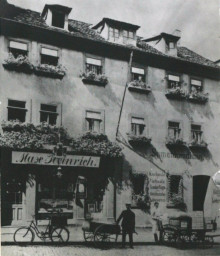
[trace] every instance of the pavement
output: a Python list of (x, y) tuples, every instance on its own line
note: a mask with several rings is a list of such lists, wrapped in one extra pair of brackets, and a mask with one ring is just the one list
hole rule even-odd
[[(151, 228), (136, 228), (136, 230), (138, 234), (134, 234), (133, 238), (134, 242), (134, 244), (139, 245), (153, 245), (155, 244), (153, 235), (151, 231)], [(73, 226), (69, 225), (68, 227), (70, 235), (69, 240), (69, 244), (85, 245), (83, 244), (85, 244), (84, 240), (83, 233), (81, 226)], [(10, 245), (14, 244), (13, 235), (16, 230), (19, 227), (2, 227), (1, 230), (1, 241), (2, 245)], [(209, 235), (214, 236), (214, 241), (215, 243), (220, 245), (220, 230), (219, 228), (216, 232), (212, 232), (208, 233)], [(45, 242), (42, 242), (35, 234), (35, 238), (34, 243), (39, 245), (41, 244), (45, 244)], [(45, 230), (45, 226), (38, 226), (39, 230)], [(118, 241), (119, 243), (121, 240), (121, 236), (119, 236)], [(47, 241), (48, 244), (51, 241)]]

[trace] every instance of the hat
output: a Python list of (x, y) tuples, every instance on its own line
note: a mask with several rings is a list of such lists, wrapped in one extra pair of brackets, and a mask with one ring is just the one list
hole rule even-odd
[(131, 205), (131, 203), (130, 202), (126, 202), (125, 205)]

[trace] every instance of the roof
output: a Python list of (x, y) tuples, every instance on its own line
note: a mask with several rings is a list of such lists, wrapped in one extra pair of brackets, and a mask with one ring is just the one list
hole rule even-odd
[(159, 40), (162, 38), (166, 38), (164, 39), (167, 40), (178, 41), (180, 38), (180, 36), (177, 36), (175, 35), (162, 32), (161, 34), (150, 38), (144, 39), (142, 40), (145, 42), (149, 42)]
[(106, 23), (113, 26), (120, 28), (135, 30), (139, 29), (140, 27), (140, 26), (129, 23), (124, 22), (108, 18), (103, 18), (99, 23), (94, 26), (93, 25), (93, 29), (96, 29), (102, 25)]
[[(7, 4), (4, 8), (0, 8), (0, 17), (24, 24), (31, 25), (32, 27), (36, 27), (46, 29), (71, 36), (83, 38), (95, 41), (100, 42), (107, 45), (114, 45), (118, 47), (137, 50), (141, 52), (144, 52), (156, 55), (164, 56), (168, 58), (173, 58), (205, 66), (219, 69), (219, 66), (215, 63), (207, 59), (192, 51), (185, 47), (178, 47), (178, 53), (177, 57), (170, 56), (163, 53), (159, 51), (145, 42), (144, 43), (139, 36), (137, 42), (137, 46), (129, 45), (123, 45), (110, 42), (106, 40), (95, 30), (91, 28), (91, 24), (85, 22), (69, 19), (69, 31), (62, 29), (57, 28), (48, 26), (45, 21), (42, 17), (40, 13), (31, 10), (18, 7), (11, 4)], [(133, 25), (131, 24), (104, 18), (102, 21), (116, 22), (122, 24)], [(132, 25), (134, 26), (138, 27), (140, 26)], [(1, 1), (0, 5), (2, 5)]]
[(64, 13), (69, 14), (71, 11), (73, 9), (62, 5), (56, 5), (58, 4), (54, 5), (50, 5), (46, 4), (44, 7), (42, 14), (42, 16), (44, 16), (48, 9), (54, 10), (61, 11)]

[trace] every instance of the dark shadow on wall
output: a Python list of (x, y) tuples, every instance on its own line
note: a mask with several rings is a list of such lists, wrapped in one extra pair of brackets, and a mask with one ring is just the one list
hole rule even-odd
[(186, 145), (178, 145), (170, 146), (172, 145), (167, 145), (165, 146), (169, 149), (170, 153), (175, 157), (173, 158), (180, 159), (184, 160), (187, 164), (191, 166), (192, 165), (190, 160), (191, 158), (191, 153), (189, 149)]

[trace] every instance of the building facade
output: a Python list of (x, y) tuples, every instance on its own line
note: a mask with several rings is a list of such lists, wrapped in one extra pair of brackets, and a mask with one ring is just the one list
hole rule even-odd
[[(156, 37), (142, 40), (137, 34), (139, 26), (106, 18), (94, 26), (68, 18), (71, 8), (58, 5), (46, 5), (41, 13), (27, 10), (2, 2), (0, 22), (0, 63), (1, 122), (18, 119), (21, 123), (25, 122), (34, 124), (47, 123), (51, 125), (64, 126), (73, 137), (89, 131), (107, 135), (110, 141), (116, 141), (123, 149), (123, 159), (106, 158), (98, 154), (71, 154), (69, 150), (62, 156), (52, 156), (54, 148), (48, 146), (38, 151), (27, 149), (20, 150), (1, 147), (2, 187), (2, 225), (16, 225), (31, 219), (32, 215), (37, 213), (43, 224), (46, 217), (44, 209), (48, 204), (62, 207), (70, 223), (81, 223), (90, 212), (95, 219), (113, 221), (123, 208), (124, 203), (129, 199), (136, 214), (138, 226), (146, 226), (151, 222), (147, 211), (153, 201), (159, 201), (162, 208), (169, 213), (173, 209), (183, 207), (188, 211), (204, 211), (205, 215), (214, 218), (218, 217), (219, 194), (212, 182), (211, 176), (219, 169), (220, 138), (219, 121), (220, 88), (219, 90), (220, 69), (216, 64), (180, 45), (181, 36), (178, 30), (173, 34), (162, 33)], [(122, 182), (118, 187), (112, 181), (117, 178)], [(62, 167), (62, 178), (57, 180), (58, 171)], [(76, 190), (82, 193), (82, 197), (75, 198)], [(108, 177), (108, 184), (97, 191), (100, 185), (106, 182)]]

